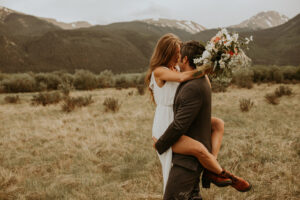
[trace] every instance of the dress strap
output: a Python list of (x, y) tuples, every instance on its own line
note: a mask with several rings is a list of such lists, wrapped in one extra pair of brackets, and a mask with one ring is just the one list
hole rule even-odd
[(154, 73), (153, 70), (151, 75), (149, 87), (152, 91), (154, 88)]

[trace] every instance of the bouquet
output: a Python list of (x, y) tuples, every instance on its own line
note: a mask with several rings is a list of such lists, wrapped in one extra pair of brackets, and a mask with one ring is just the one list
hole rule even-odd
[(234, 69), (242, 67), (249, 66), (251, 62), (251, 60), (244, 52), (241, 48), (243, 46), (247, 46), (251, 40), (252, 42), (254, 37), (245, 38), (244, 41), (238, 41), (239, 34), (235, 33), (230, 35), (226, 29), (222, 29), (208, 42), (203, 53), (200, 57), (194, 59), (194, 62), (197, 67), (198, 72), (193, 75), (197, 76), (203, 73), (208, 70), (211, 71), (212, 78), (216, 78), (230, 81), (231, 79), (232, 73)]

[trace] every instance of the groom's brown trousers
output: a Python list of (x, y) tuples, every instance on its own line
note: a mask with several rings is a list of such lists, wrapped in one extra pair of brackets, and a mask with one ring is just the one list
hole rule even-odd
[(164, 196), (163, 200), (192, 200), (194, 195), (198, 196), (199, 190), (200, 175), (203, 169), (199, 164), (199, 166), (197, 170), (191, 169), (186, 168), (176, 164), (174, 164), (171, 169)]

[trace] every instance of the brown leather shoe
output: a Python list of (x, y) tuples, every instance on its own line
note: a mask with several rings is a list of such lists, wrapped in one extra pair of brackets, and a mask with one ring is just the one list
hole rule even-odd
[(205, 188), (210, 188), (210, 183), (212, 183), (219, 187), (224, 187), (232, 184), (232, 180), (230, 178), (216, 174), (205, 169), (202, 176), (202, 187)]
[(229, 172), (225, 170), (224, 169), (220, 175), (223, 177), (226, 177), (231, 179), (232, 180), (232, 184), (231, 186), (235, 188), (237, 190), (241, 192), (245, 192), (250, 190), (252, 186), (248, 181), (244, 180), (244, 179), (234, 175)]

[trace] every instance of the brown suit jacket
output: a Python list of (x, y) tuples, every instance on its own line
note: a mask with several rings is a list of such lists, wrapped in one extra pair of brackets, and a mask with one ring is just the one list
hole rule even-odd
[[(162, 136), (158, 140), (155, 146), (160, 155), (163, 153), (175, 143), (183, 134), (188, 136), (202, 143), (211, 153), (211, 89), (205, 77), (195, 79), (185, 82), (181, 83), (177, 89), (174, 100), (173, 108), (174, 114), (174, 120), (169, 126)], [(198, 160), (193, 156), (190, 156), (174, 153), (173, 154), (173, 163), (186, 168), (196, 171), (200, 164)]]

